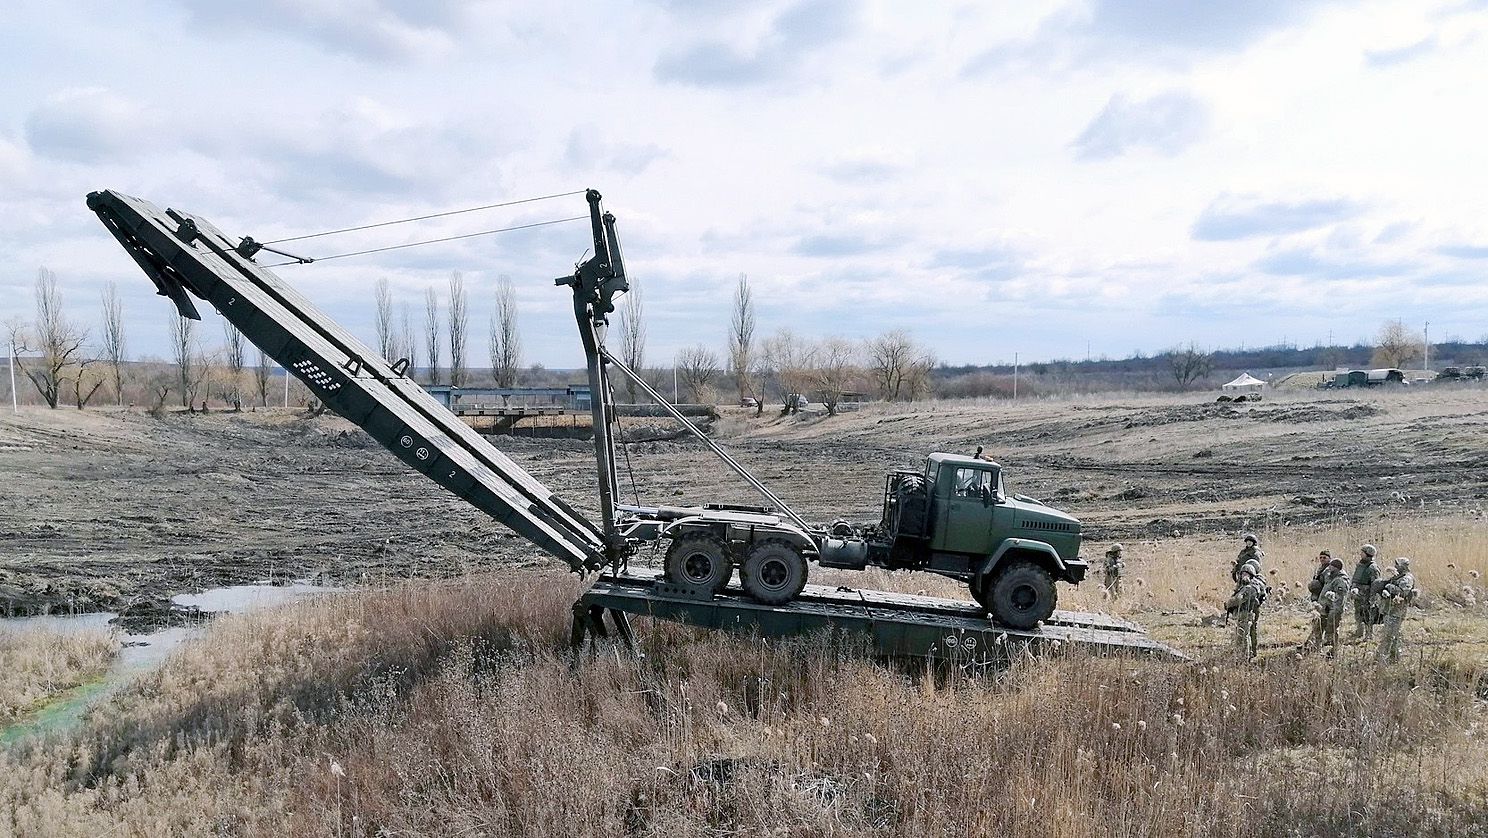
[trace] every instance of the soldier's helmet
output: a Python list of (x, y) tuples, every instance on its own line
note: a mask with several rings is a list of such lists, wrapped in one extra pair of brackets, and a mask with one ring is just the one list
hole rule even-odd
[(1260, 576), (1260, 567), (1258, 563), (1253, 560), (1247, 560), (1241, 567), (1239, 573), (1244, 574), (1248, 573), (1253, 576)]
[(1322, 549), (1319, 554), (1319, 558), (1331, 558), (1331, 552), (1327, 549)]
[(1247, 563), (1241, 567), (1238, 573), (1238, 578), (1242, 583), (1251, 581), (1256, 576), (1254, 565)]
[(1345, 566), (1341, 559), (1332, 559), (1328, 566), (1334, 570), (1341, 572)]
[(1376, 556), (1377, 550), (1374, 545), (1365, 543), (1361, 548), (1361, 552), (1364, 556), (1372, 559)]
[(1112, 544), (1108, 551), (1109, 553), (1118, 554), (1123, 553), (1123, 545), (1119, 543), (1114, 543), (1116, 544)]
[(1258, 544), (1258, 538), (1254, 534), (1246, 533), (1242, 537), (1243, 542), (1251, 544)]
[(1394, 563), (1396, 569), (1401, 573), (1408, 572), (1410, 568), (1411, 560), (1407, 557), (1397, 557)]

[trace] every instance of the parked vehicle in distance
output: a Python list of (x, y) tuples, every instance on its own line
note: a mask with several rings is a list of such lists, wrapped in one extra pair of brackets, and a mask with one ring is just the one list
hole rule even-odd
[(739, 400), (739, 407), (754, 408), (758, 407), (758, 400), (751, 397), (746, 397)]
[(1378, 368), (1380, 369), (1337, 371), (1330, 379), (1325, 375), (1324, 380), (1319, 385), (1319, 389), (1338, 389), (1354, 387), (1368, 387), (1390, 385), (1408, 385), (1404, 371), (1394, 368)]

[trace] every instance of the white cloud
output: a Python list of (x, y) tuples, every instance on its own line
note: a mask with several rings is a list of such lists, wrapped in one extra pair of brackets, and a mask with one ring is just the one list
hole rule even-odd
[[(631, 273), (647, 288), (655, 358), (697, 342), (719, 343), (731, 284), (742, 271), (756, 284), (763, 332), (785, 324), (805, 333), (912, 328), (949, 362), (1084, 354), (1202, 343), (1262, 342), (1384, 317), (1482, 322), (1488, 304), (1467, 280), (1483, 266), (1482, 187), (1469, 168), (1488, 126), (1476, 92), (1488, 87), (1488, 11), (1457, 4), (1204, 4), (1047, 0), (1001, 9), (794, 0), (533, 6), (404, 0), (276, 0), (259, 6), (167, 0), (137, 5), (21, 4), (0, 36), (0, 180), (0, 319), (30, 310), (26, 288), (39, 263), (55, 267), (86, 320), (103, 279), (119, 280), (142, 351), (162, 354), (160, 299), (81, 205), (86, 191), (108, 186), (204, 214), (230, 234), (268, 239), (595, 185), (618, 217)], [(554, 367), (578, 362), (568, 303), (550, 283), (589, 247), (586, 225), (571, 224), (283, 270), (284, 276), (355, 330), (371, 322), (366, 287), (383, 274), (410, 304), (459, 268), (480, 301), (501, 272), (516, 280), (532, 357)], [(582, 214), (580, 196), (303, 242), (303, 251), (320, 255)]]
[(1073, 143), (1082, 159), (1093, 160), (1111, 158), (1134, 148), (1147, 148), (1169, 156), (1175, 155), (1202, 138), (1208, 129), (1208, 113), (1204, 102), (1185, 92), (1173, 91), (1134, 101), (1120, 94), (1115, 94)]

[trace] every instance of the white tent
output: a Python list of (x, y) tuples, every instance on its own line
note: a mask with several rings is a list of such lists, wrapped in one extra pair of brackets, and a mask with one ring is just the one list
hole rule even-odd
[(1221, 387), (1222, 391), (1228, 394), (1247, 393), (1261, 393), (1265, 386), (1265, 382), (1246, 373), (1242, 373), (1239, 377)]

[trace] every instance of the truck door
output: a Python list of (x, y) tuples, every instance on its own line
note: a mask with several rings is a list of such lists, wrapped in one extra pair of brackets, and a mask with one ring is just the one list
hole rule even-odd
[(950, 552), (985, 554), (991, 549), (991, 524), (994, 508), (983, 495), (994, 490), (992, 470), (973, 467), (958, 467), (953, 469), (953, 476), (949, 483), (942, 483), (943, 498), (939, 544), (939, 549)]

